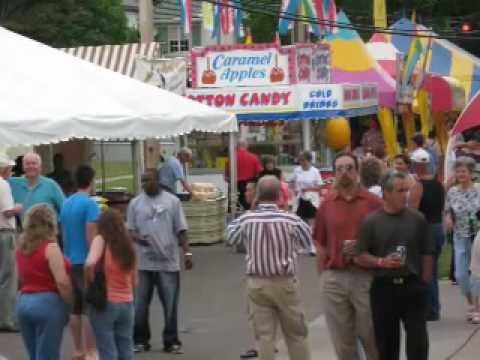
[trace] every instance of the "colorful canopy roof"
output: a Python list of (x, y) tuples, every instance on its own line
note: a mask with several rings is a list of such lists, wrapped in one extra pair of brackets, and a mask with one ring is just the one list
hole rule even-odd
[(453, 78), (434, 74), (426, 74), (421, 87), (429, 92), (431, 97), (431, 108), (432, 112), (438, 112), (461, 111), (465, 106), (465, 92), (461, 83), (457, 80)]
[[(326, 40), (330, 44), (332, 60), (332, 82), (337, 83), (376, 83), (379, 91), (379, 105), (391, 108), (395, 107), (395, 82), (387, 72), (381, 68), (371, 55), (357, 32), (354, 30), (343, 28), (334, 33), (329, 35)], [(345, 13), (342, 11), (338, 13), (337, 21), (341, 23), (351, 24)]]
[(396, 58), (399, 51), (395, 47), (395, 46), (388, 41), (383, 34), (375, 33), (366, 45), (368, 50), (370, 54), (377, 62), (392, 78), (396, 78)]
[[(433, 39), (431, 51), (427, 60), (427, 71), (431, 73), (450, 77), (458, 80), (464, 86), (466, 99), (471, 99), (480, 89), (480, 59), (471, 54), (449, 41), (440, 39)], [(404, 53), (408, 51), (412, 37), (393, 34), (387, 37), (398, 50)], [(391, 27), (394, 30), (405, 30), (410, 31), (414, 29), (414, 25), (409, 19), (401, 19)], [(418, 29), (426, 30), (425, 26), (417, 25)], [(422, 41), (426, 47), (428, 40), (424, 38)]]
[(480, 90), (471, 100), (464, 110), (460, 115), (452, 131), (454, 135), (466, 130), (470, 129), (474, 127), (480, 126)]

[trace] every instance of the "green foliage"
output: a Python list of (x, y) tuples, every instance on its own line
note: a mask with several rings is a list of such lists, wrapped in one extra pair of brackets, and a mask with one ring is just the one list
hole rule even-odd
[(55, 47), (69, 47), (89, 45), (118, 44), (136, 40), (138, 36), (134, 30), (128, 28), (121, 0), (2, 0), (0, 4), (0, 24), (5, 27), (39, 41)]

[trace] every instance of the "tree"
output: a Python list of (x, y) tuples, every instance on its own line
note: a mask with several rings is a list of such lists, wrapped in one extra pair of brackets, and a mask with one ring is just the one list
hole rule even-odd
[(2, 0), (0, 4), (0, 24), (18, 33), (55, 47), (71, 47), (91, 45), (117, 44), (138, 40), (138, 34), (127, 26), (127, 21), (121, 0)]

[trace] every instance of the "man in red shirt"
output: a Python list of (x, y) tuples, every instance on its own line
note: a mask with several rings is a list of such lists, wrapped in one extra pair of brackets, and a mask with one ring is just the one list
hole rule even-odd
[(353, 261), (354, 248), (361, 222), (368, 214), (381, 208), (383, 201), (360, 186), (358, 174), (358, 161), (355, 156), (349, 153), (342, 153), (336, 156), (333, 165), (335, 173), (335, 188), (326, 198), (318, 209), (315, 222), (314, 234), (317, 250), (318, 270), (321, 276), (321, 284), (324, 301), (324, 310), (327, 323), (338, 359), (343, 360), (355, 360), (357, 353), (357, 338), (361, 342), (368, 360), (376, 360), (378, 356), (375, 341), (370, 305), (370, 297), (369, 292), (372, 280), (371, 273), (355, 265)]
[[(248, 145), (246, 140), (239, 140), (237, 146), (236, 156), (237, 168), (237, 179), (238, 197), (238, 201), (244, 209), (248, 210), (250, 206), (245, 199), (245, 193), (247, 184), (252, 181), (257, 179), (258, 176), (262, 170), (262, 166), (260, 161), (256, 155), (248, 150)], [(228, 173), (229, 167), (227, 162), (227, 179), (229, 175)]]

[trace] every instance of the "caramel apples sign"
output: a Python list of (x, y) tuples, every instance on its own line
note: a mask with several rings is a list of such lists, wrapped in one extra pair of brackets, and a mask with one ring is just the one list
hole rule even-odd
[(192, 88), (226, 88), (252, 86), (289, 85), (296, 83), (295, 64), (295, 47), (279, 47), (274, 44), (256, 44), (250, 45), (215, 46), (211, 47), (194, 49), (192, 53)]

